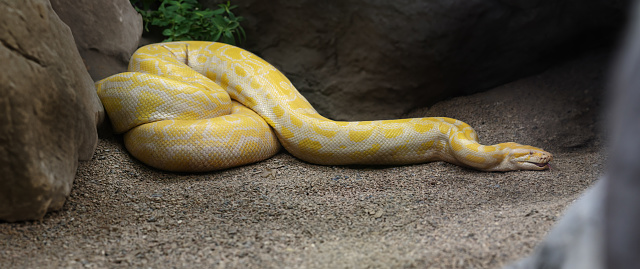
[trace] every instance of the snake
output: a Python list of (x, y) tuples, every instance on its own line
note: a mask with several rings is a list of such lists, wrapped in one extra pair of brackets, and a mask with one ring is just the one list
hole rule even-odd
[(432, 117), (367, 121), (335, 121), (321, 116), (281, 71), (253, 53), (235, 46), (222, 43), (201, 41), (180, 41), (146, 45), (137, 49), (130, 60), (127, 72), (119, 73), (96, 82), (96, 90), (116, 133), (123, 134), (125, 148), (133, 157), (150, 166), (163, 170), (179, 172), (204, 172), (225, 169), (262, 161), (275, 155), (283, 148), (292, 155), (306, 162), (321, 165), (405, 165), (441, 161), (482, 171), (547, 170), (553, 154), (536, 147), (510, 142), (491, 145), (480, 144), (475, 130), (465, 122), (445, 117)]

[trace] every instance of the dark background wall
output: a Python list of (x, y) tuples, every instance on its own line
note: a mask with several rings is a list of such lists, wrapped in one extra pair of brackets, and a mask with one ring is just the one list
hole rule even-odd
[[(399, 117), (412, 108), (426, 106), (448, 97), (480, 91), (544, 70), (554, 64), (595, 49), (610, 46), (616, 41), (629, 4), (627, 0), (522, 0), (518, 1), (476, 0), (455, 1), (447, 0), (405, 0), (393, 1), (371, 0), (290, 1), (282, 0), (236, 0), (231, 3), (240, 6), (234, 11), (245, 18), (244, 24), (249, 40), (242, 46), (256, 53), (282, 70), (321, 113), (331, 118), (346, 120), (379, 119)], [(203, 0), (203, 5), (215, 8), (220, 1)]]

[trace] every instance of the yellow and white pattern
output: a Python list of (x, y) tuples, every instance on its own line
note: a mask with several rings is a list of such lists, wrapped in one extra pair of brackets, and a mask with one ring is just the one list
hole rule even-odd
[(547, 169), (553, 155), (538, 148), (512, 143), (505, 143), (489, 146), (479, 145), (475, 131), (469, 125), (454, 119), (441, 117), (375, 121), (346, 122), (334, 121), (321, 117), (280, 71), (252, 53), (230, 45), (219, 43), (192, 41), (154, 44), (139, 48), (131, 59), (128, 72), (117, 74), (96, 83), (98, 94), (110, 118), (116, 132), (124, 134), (125, 145), (132, 155), (150, 166), (169, 171), (207, 171), (227, 168), (255, 162), (271, 157), (279, 151), (281, 145), (293, 155), (308, 162), (326, 165), (373, 164), (414, 164), (440, 160), (485, 171), (536, 170)]

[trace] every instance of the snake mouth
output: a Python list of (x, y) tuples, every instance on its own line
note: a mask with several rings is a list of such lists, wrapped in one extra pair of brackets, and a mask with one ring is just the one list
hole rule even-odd
[(538, 163), (540, 162), (534, 162), (522, 161), (520, 162), (519, 162), (521, 166), (526, 167), (528, 167), (524, 169), (529, 170), (543, 170), (550, 169), (550, 163), (548, 162)]
[(546, 169), (550, 168), (550, 164), (548, 162), (544, 163), (535, 163), (531, 162), (531, 164), (533, 164), (540, 168), (545, 169)]

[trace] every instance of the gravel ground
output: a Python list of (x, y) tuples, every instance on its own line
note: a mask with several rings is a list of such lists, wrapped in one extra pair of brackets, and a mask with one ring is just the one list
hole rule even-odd
[(491, 143), (513, 141), (540, 146), (555, 154), (551, 171), (526, 171), (499, 173), (480, 172), (440, 162), (417, 165), (390, 167), (356, 167), (322, 166), (305, 163), (284, 152), (266, 161), (224, 171), (196, 174), (167, 173), (147, 167), (131, 157), (125, 150), (120, 136), (102, 138), (93, 159), (80, 164), (73, 190), (62, 211), (48, 214), (43, 220), (23, 223), (0, 223), (0, 268), (64, 267), (93, 268), (117, 267), (180, 268), (184, 267), (247, 268), (425, 268), (498, 268), (531, 252), (569, 203), (594, 182), (603, 170), (604, 156), (598, 126), (603, 79), (608, 55), (596, 53), (557, 67), (541, 74), (482, 93), (441, 102), (430, 109), (415, 110), (410, 116), (438, 115), (458, 118), (474, 126), (479, 133), (481, 142)]

